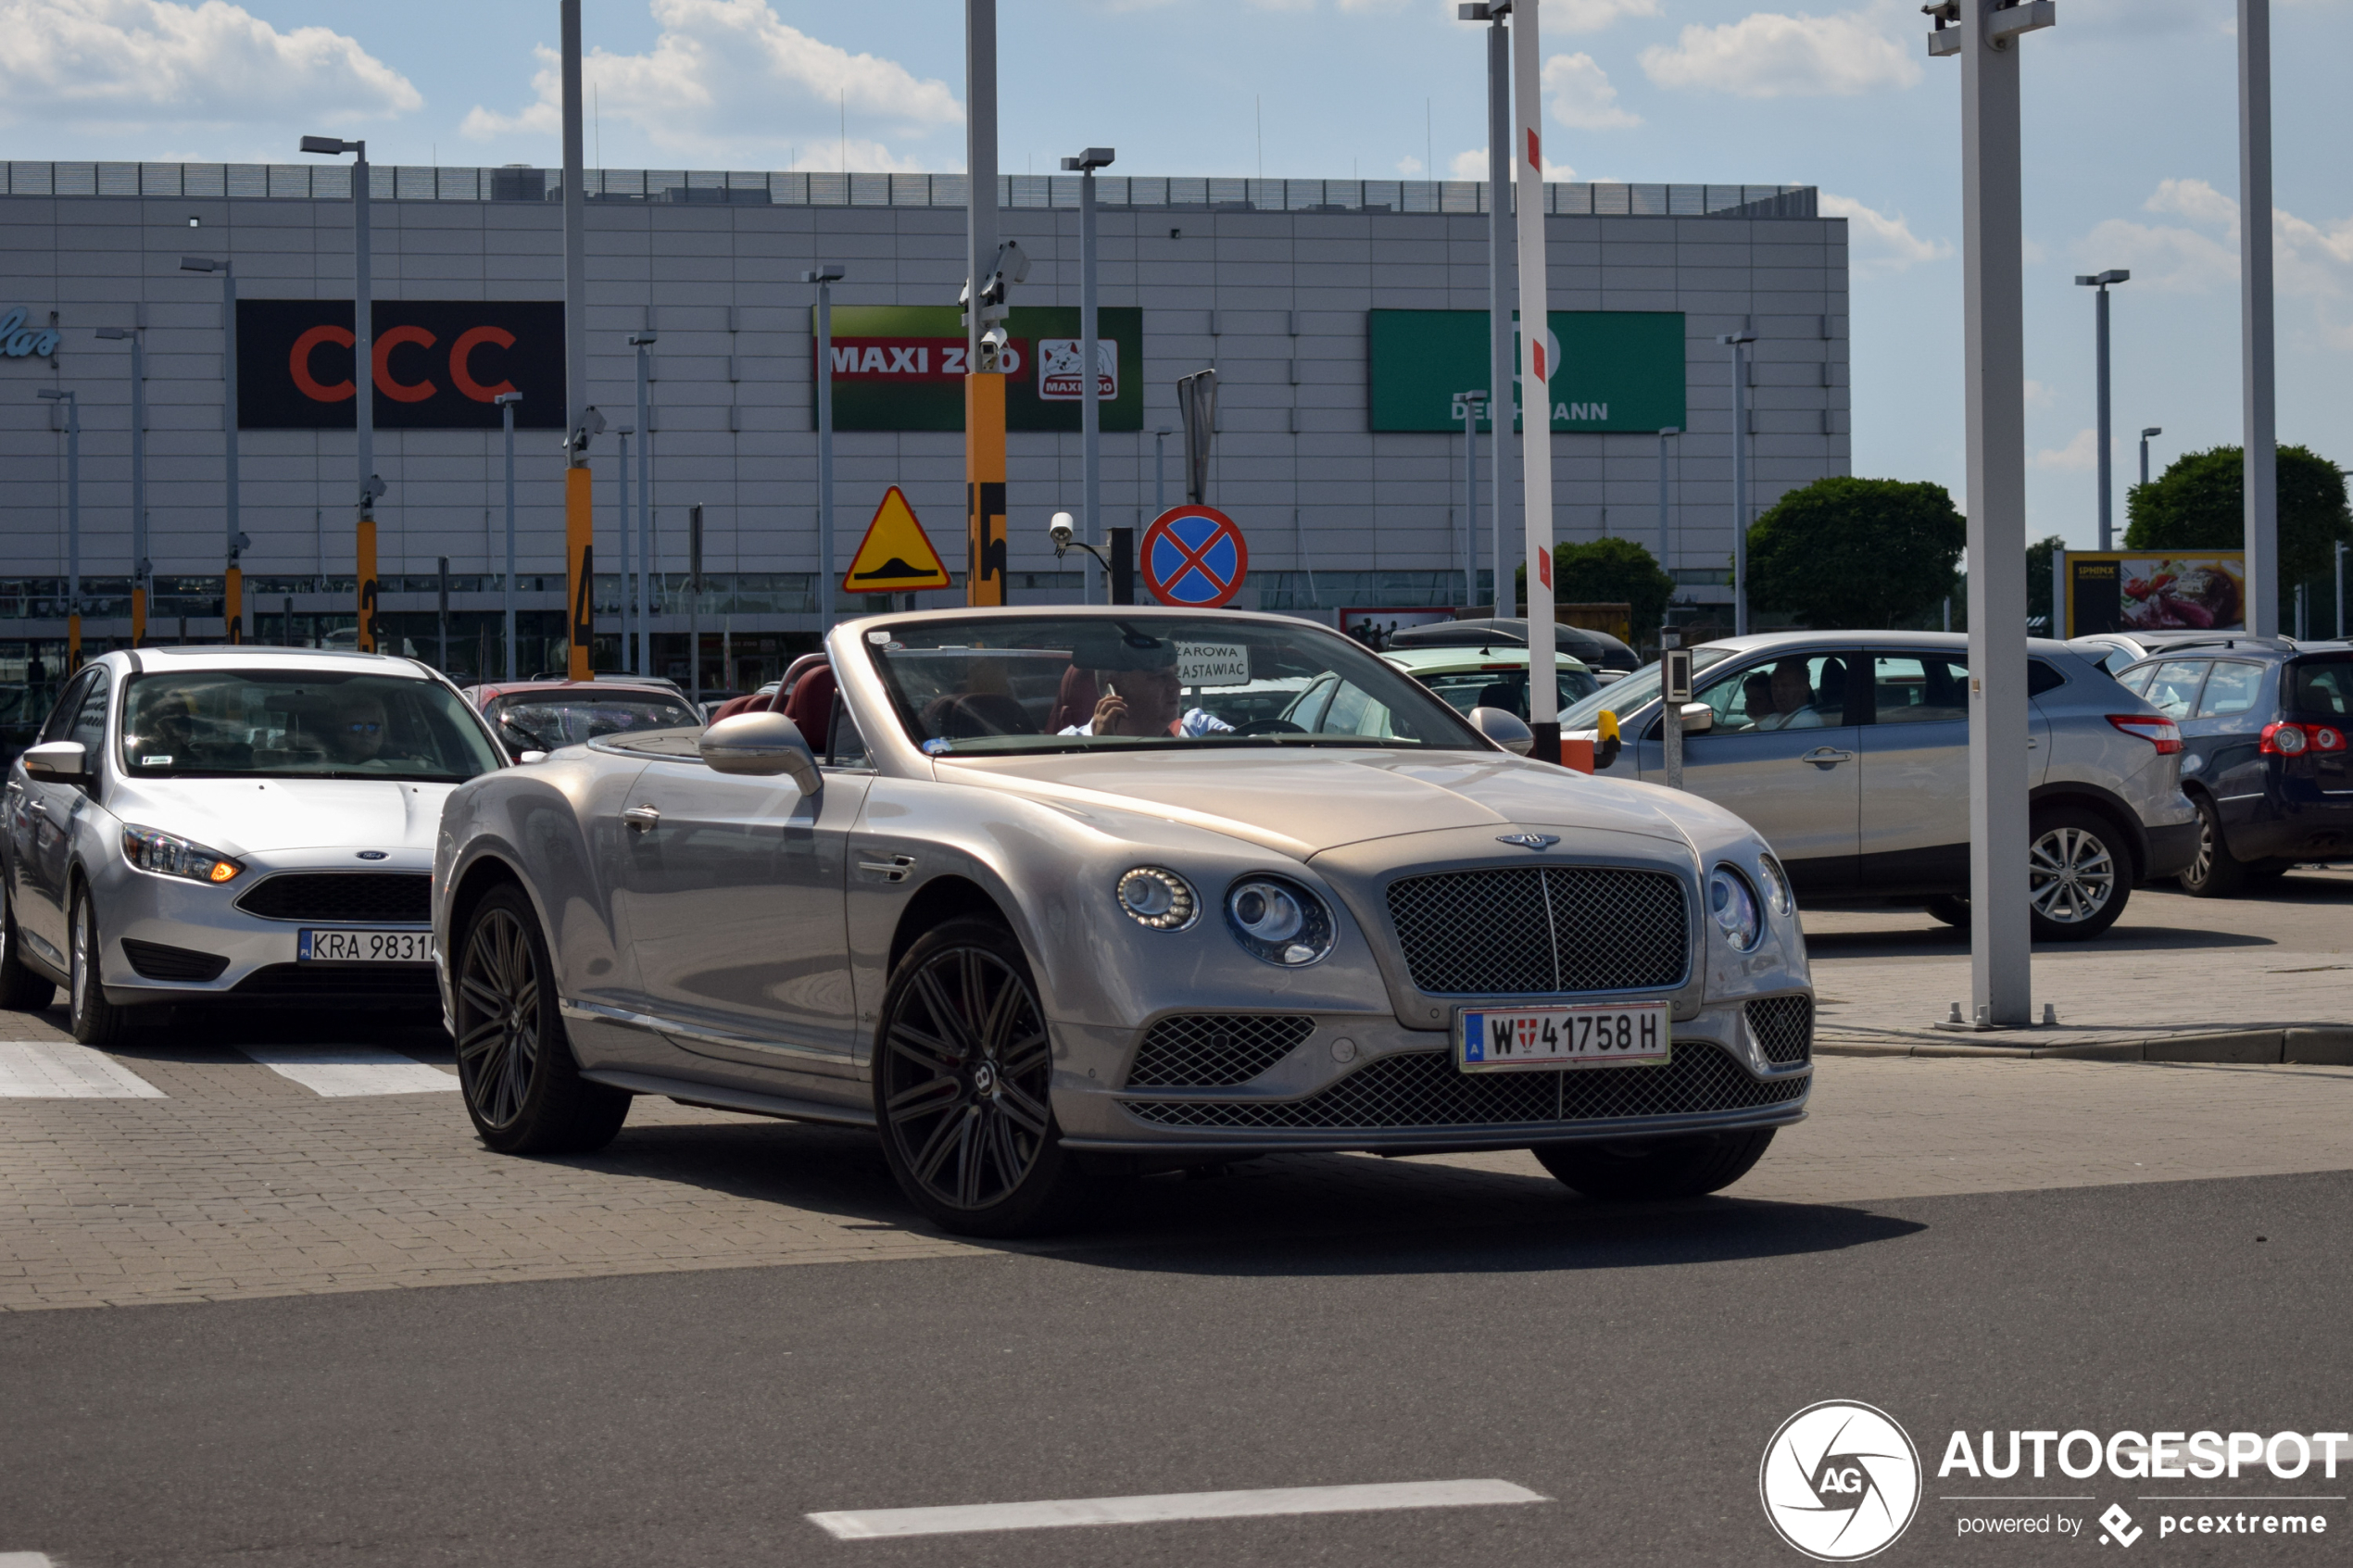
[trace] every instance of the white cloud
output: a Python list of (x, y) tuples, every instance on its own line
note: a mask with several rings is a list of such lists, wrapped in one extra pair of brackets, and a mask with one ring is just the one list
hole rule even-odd
[(1567, 33), (1582, 33), (1604, 31), (1624, 17), (1655, 17), (1663, 14), (1660, 0), (1550, 0), (1541, 12), (1541, 24), (1544, 31)]
[(1873, 0), (1860, 9), (1827, 16), (1755, 12), (1738, 21), (1711, 27), (1686, 25), (1675, 44), (1644, 48), (1639, 57), (1645, 73), (1658, 85), (1755, 97), (1853, 95), (1885, 88), (1910, 87), (1921, 80), (1919, 33), (1890, 0)]
[(1818, 210), (1823, 215), (1847, 220), (1850, 270), (1860, 279), (1898, 273), (1919, 264), (1946, 259), (1955, 250), (1947, 239), (1924, 239), (1911, 232), (1904, 214), (1883, 214), (1853, 198), (1824, 192), (1818, 195)]
[[(918, 136), (962, 122), (963, 110), (948, 83), (917, 78), (898, 62), (825, 44), (783, 22), (768, 0), (651, 0), (660, 32), (649, 51), (633, 56), (593, 50), (583, 62), (584, 87), (595, 88), (602, 113), (635, 124), (656, 148), (720, 164), (742, 162), (748, 149), (800, 149), (800, 163), (816, 168), (849, 167), (871, 170), (913, 169), (938, 161), (895, 155), (874, 127), (879, 119), (887, 137)], [(560, 91), (556, 53), (543, 46), (533, 82), (536, 101), (510, 116), (478, 106), (468, 114), (460, 130), (478, 141), (521, 132), (552, 136), (560, 128)], [(844, 111), (858, 134), (844, 148), (840, 119)]]
[(2032, 458), (2032, 466), (2041, 470), (2065, 471), (2094, 471), (2097, 465), (2097, 442), (2095, 429), (2084, 427), (2064, 447), (2043, 449)]
[(1489, 176), (1488, 149), (1483, 146), (1456, 153), (1450, 162), (1448, 177), (1453, 180), (1484, 182)]
[(2238, 220), (2238, 204), (2234, 199), (2220, 192), (2206, 181), (2168, 179), (2161, 182), (2157, 190), (2143, 205), (2145, 211), (2176, 215), (2235, 232)]
[[(2112, 218), (2098, 224), (2073, 247), (2087, 266), (2126, 265), (2133, 272), (2133, 286), (2168, 293), (2196, 293), (2235, 288), (2239, 278), (2240, 206), (2234, 198), (2199, 179), (2167, 179), (2143, 205), (2148, 213), (2183, 218), (2188, 224), (2147, 224)], [(2326, 300), (2353, 296), (2353, 218), (2317, 222), (2274, 207), (2274, 278), (2282, 295)], [(2323, 322), (2333, 342), (2345, 335), (2344, 329)]]
[(190, 5), (159, 0), (0, 0), (0, 53), (5, 55), (7, 87), (0, 98), (0, 124), (39, 121), (113, 133), (163, 133), (259, 122), (275, 127), (296, 114), (323, 130), (385, 119), (421, 107), (424, 98), (410, 82), (346, 36), (317, 25), (280, 31), (226, 0)]
[(1616, 105), (1617, 92), (1604, 71), (1589, 54), (1555, 55), (1544, 62), (1541, 77), (1543, 95), (1555, 123), (1581, 130), (1618, 129), (1641, 124), (1641, 118)]
[(2051, 387), (2029, 377), (2023, 383), (2023, 395), (2026, 405), (2031, 408), (2047, 408), (2055, 405), (2056, 395)]
[(2112, 218), (2097, 224), (2072, 249), (2083, 265), (2103, 268), (2123, 265), (2132, 274), (2131, 290), (2170, 293), (2203, 293), (2217, 287), (2234, 287), (2240, 271), (2236, 246), (2186, 227), (2145, 224)]
[(1421, 159), (1409, 155), (1397, 160), (1396, 170), (1401, 178), (1411, 179), (1423, 177), (1425, 166)]

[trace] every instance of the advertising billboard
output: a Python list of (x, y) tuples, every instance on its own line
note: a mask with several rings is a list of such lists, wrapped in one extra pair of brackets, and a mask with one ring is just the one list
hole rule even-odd
[[(962, 432), (966, 332), (958, 307), (836, 306), (832, 309), (833, 410), (836, 430)], [(1083, 396), (1078, 310), (1076, 307), (1015, 307), (1007, 319), (1006, 428), (1010, 431), (1079, 432)], [(1098, 309), (1098, 384), (1100, 429), (1108, 432), (1135, 432), (1142, 429), (1141, 308), (1106, 307)], [(812, 309), (812, 383), (816, 374), (813, 306)]]
[[(385, 430), (499, 428), (503, 421), (494, 398), (510, 390), (523, 394), (515, 412), (518, 427), (561, 430), (565, 419), (563, 308), (561, 302), (376, 300), (372, 311), (373, 425)], [(255, 299), (237, 301), (238, 423), (241, 430), (354, 428), (354, 315), (351, 300)]]
[(2245, 566), (2243, 550), (2205, 551), (2172, 554), (2145, 550), (2115, 552), (2065, 552), (2060, 568), (2066, 610), (2064, 635), (2070, 637), (2096, 633), (2167, 630), (2245, 630)]
[[(1685, 411), (1685, 317), (1680, 312), (1553, 312), (1548, 315), (1547, 365), (1557, 367), (1550, 380), (1551, 428), (1555, 432), (1648, 432), (1689, 426)], [(1375, 310), (1368, 312), (1367, 334), (1370, 429), (1376, 432), (1461, 432), (1463, 416), (1455, 399), (1462, 391), (1485, 388), (1489, 379), (1488, 313), (1483, 310)]]

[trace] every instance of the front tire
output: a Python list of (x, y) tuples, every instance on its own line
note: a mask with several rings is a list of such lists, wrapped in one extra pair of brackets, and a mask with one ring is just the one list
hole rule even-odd
[(2199, 834), (2196, 853), (2190, 868), (2182, 872), (2178, 881), (2183, 891), (2196, 897), (2230, 897), (2243, 892), (2248, 880), (2249, 867), (2230, 852), (2215, 806), (2202, 796), (2193, 797), (2198, 815)]
[(1061, 1142), (1051, 1107), (1051, 1048), (1041, 1008), (1025, 955), (1011, 931), (994, 920), (968, 918), (950, 921), (916, 940), (895, 969), (882, 1004), (873, 1059), (875, 1109), (887, 1162), (903, 1193), (932, 1221), (951, 1232), (997, 1237), (1038, 1234), (1063, 1222), (1076, 1200), (1079, 1175)]
[(1566, 1185), (1591, 1198), (1606, 1202), (1654, 1202), (1704, 1196), (1728, 1186), (1751, 1171), (1770, 1146), (1776, 1129), (1767, 1129), (1637, 1139), (1539, 1145), (1530, 1149), (1546, 1170)]
[(466, 1108), (484, 1143), (496, 1152), (521, 1154), (582, 1154), (600, 1149), (617, 1135), (627, 1114), (631, 1095), (582, 1078), (563, 1027), (549, 954), (535, 911), (521, 888), (510, 884), (493, 889), (472, 909), (457, 947), (454, 984), (458, 1064)]
[(1957, 895), (1937, 895), (1927, 899), (1922, 906), (1924, 912), (1947, 926), (1967, 930), (1970, 922), (1969, 905), (1967, 897)]
[(69, 960), (69, 1031), (77, 1042), (101, 1047), (120, 1043), (131, 1030), (127, 1010), (108, 1003), (104, 994), (101, 960), (102, 948), (93, 898), (86, 887), (75, 891)]
[(2031, 940), (2040, 942), (2089, 940), (2106, 932), (2120, 917), (2129, 899), (2133, 877), (2131, 854), (2107, 819), (2079, 808), (2059, 808), (2035, 813), (2032, 823), (2029, 857)]
[(29, 969), (21, 962), (8, 876), (5, 866), (0, 866), (0, 1010), (40, 1011), (52, 1005), (57, 990), (53, 982)]

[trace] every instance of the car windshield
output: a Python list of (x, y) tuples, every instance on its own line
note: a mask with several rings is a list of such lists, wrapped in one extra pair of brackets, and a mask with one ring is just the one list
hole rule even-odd
[[(1510, 711), (1525, 721), (1529, 718), (1529, 684), (1526, 665), (1514, 669), (1506, 667), (1453, 671), (1418, 673), (1419, 681), (1458, 711), (1466, 714), (1475, 707), (1491, 707)], [(1563, 669), (1556, 671), (1556, 711), (1565, 710), (1599, 689), (1599, 683), (1586, 671)]]
[(910, 736), (928, 753), (1021, 753), (1141, 747), (1338, 746), (1487, 749), (1476, 732), (1433, 694), (1353, 641), (1313, 624), (1142, 612), (1132, 615), (924, 621), (867, 631), (867, 646)]
[[(1604, 686), (1561, 712), (1558, 722), (1565, 731), (1592, 730), (1598, 726), (1600, 713), (1607, 710), (1624, 719), (1658, 698), (1661, 675), (1660, 667), (1655, 664), (1612, 684)], [(1731, 649), (1704, 646), (1693, 649), (1693, 674), (1704, 671), (1731, 656)]]
[(657, 691), (567, 688), (510, 694), (491, 700), (484, 711), (510, 748), (546, 751), (614, 734), (696, 726), (700, 722), (686, 702)]
[(458, 783), (501, 767), (501, 759), (480, 721), (457, 694), (434, 681), (377, 674), (260, 670), (158, 672), (135, 676), (129, 684), (122, 712), (121, 767), (133, 777), (208, 775), (368, 778)]

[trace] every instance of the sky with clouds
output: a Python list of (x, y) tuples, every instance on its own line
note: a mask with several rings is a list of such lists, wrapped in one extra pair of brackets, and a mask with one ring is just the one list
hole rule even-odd
[[(1958, 64), (1926, 57), (1917, 0), (1543, 0), (1547, 146), (1559, 179), (1813, 183), (1851, 229), (1856, 472), (1961, 484)], [(2162, 425), (2158, 458), (2238, 438), (2236, 124), (2231, 0), (2057, 0), (2060, 25), (2024, 42), (2025, 199), (2030, 527), (2089, 544), (2095, 520), (2091, 304), (2075, 273), (2131, 268), (2114, 301), (2117, 470), (2128, 478), (2140, 427)], [(0, 0), (6, 59), (0, 129), (12, 157), (287, 161), (305, 131), (366, 136), (378, 162), (488, 164), (556, 159), (554, 0)], [(1476, 177), (1484, 172), (1483, 41), (1446, 0), (1001, 0), (1001, 167), (1044, 173), (1080, 144), (1115, 144), (1121, 173), (1318, 177)], [(950, 0), (843, 6), (781, 0), (585, 0), (596, 161), (610, 167), (961, 169), (963, 8)], [(2353, 195), (2339, 170), (2353, 116), (2338, 63), (2353, 53), (2353, 0), (2274, 0), (2280, 435), (2353, 463)]]

